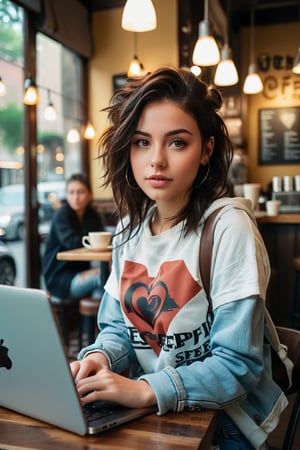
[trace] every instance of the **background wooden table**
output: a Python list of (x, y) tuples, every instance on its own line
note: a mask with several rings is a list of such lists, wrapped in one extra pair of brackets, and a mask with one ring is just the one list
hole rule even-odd
[(212, 438), (217, 422), (217, 412), (213, 410), (204, 410), (200, 412), (192, 412), (170, 413), (160, 417), (154, 414), (142, 418), (97, 435), (81, 437), (28, 417), (0, 408), (0, 450), (51, 450), (55, 449), (64, 450), (105, 450), (120, 449), (133, 450), (137, 449), (146, 450), (175, 450), (194, 449), (209, 450)]

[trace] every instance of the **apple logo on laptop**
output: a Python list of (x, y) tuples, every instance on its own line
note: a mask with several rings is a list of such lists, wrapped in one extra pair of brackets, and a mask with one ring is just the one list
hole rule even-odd
[(0, 367), (4, 367), (9, 370), (12, 366), (12, 362), (8, 355), (8, 348), (3, 345), (4, 340), (2, 339), (0, 339)]

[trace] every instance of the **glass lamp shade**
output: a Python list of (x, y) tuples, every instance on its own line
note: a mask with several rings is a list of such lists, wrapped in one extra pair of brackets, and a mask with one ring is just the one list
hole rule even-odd
[(254, 64), (250, 64), (247, 77), (246, 77), (243, 88), (243, 92), (246, 94), (255, 94), (261, 92), (263, 89), (263, 85), (261, 80), (257, 72), (256, 71), (256, 67)]
[(232, 59), (232, 54), (230, 48), (225, 45), (221, 52), (221, 61), (218, 65), (215, 74), (214, 83), (219, 86), (231, 86), (237, 84), (239, 79), (237, 70), (235, 65)]
[(127, 73), (128, 77), (132, 77), (141, 76), (143, 72), (142, 65), (140, 61), (136, 55), (135, 55), (131, 61), (129, 67), (128, 71)]
[(218, 64), (220, 60), (220, 54), (215, 39), (211, 36), (209, 36), (209, 25), (207, 19), (199, 23), (199, 37), (194, 48), (192, 60), (193, 60), (193, 64), (200, 66), (212, 66)]
[(37, 105), (39, 102), (39, 97), (37, 88), (34, 82), (29, 78), (27, 79), (26, 79), (24, 84), (25, 92), (23, 102), (27, 105)]
[(0, 78), (0, 96), (2, 96), (6, 95), (6, 88), (4, 83), (1, 77)]
[(55, 121), (57, 117), (57, 114), (54, 106), (52, 102), (49, 102), (44, 112), (44, 118), (48, 121)]
[(94, 138), (95, 136), (95, 130), (92, 124), (88, 121), (87, 125), (84, 132), (84, 138), (88, 140), (90, 140)]
[(294, 60), (293, 69), (292, 67), (292, 72), (299, 75), (300, 73), (300, 46), (299, 46), (297, 54)]
[(144, 32), (154, 30), (157, 25), (156, 12), (151, 0), (127, 0), (123, 10), (122, 19), (122, 28), (128, 31), (140, 32)]

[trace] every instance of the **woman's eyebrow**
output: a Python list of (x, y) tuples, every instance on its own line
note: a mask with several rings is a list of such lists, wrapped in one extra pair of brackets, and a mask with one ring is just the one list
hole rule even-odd
[[(176, 130), (172, 130), (166, 133), (165, 136), (172, 136), (183, 133), (187, 134), (192, 135), (192, 133), (186, 129), (174, 129)], [(148, 137), (152, 135), (151, 134), (140, 130), (136, 130), (133, 134), (134, 135), (140, 135)]]

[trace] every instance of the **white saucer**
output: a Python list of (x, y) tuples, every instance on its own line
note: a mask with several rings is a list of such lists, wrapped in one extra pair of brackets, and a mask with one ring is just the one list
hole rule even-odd
[(99, 252), (108, 251), (112, 250), (112, 245), (110, 245), (106, 247), (97, 248), (93, 248), (95, 247), (92, 248), (84, 247), (88, 250), (94, 252)]

